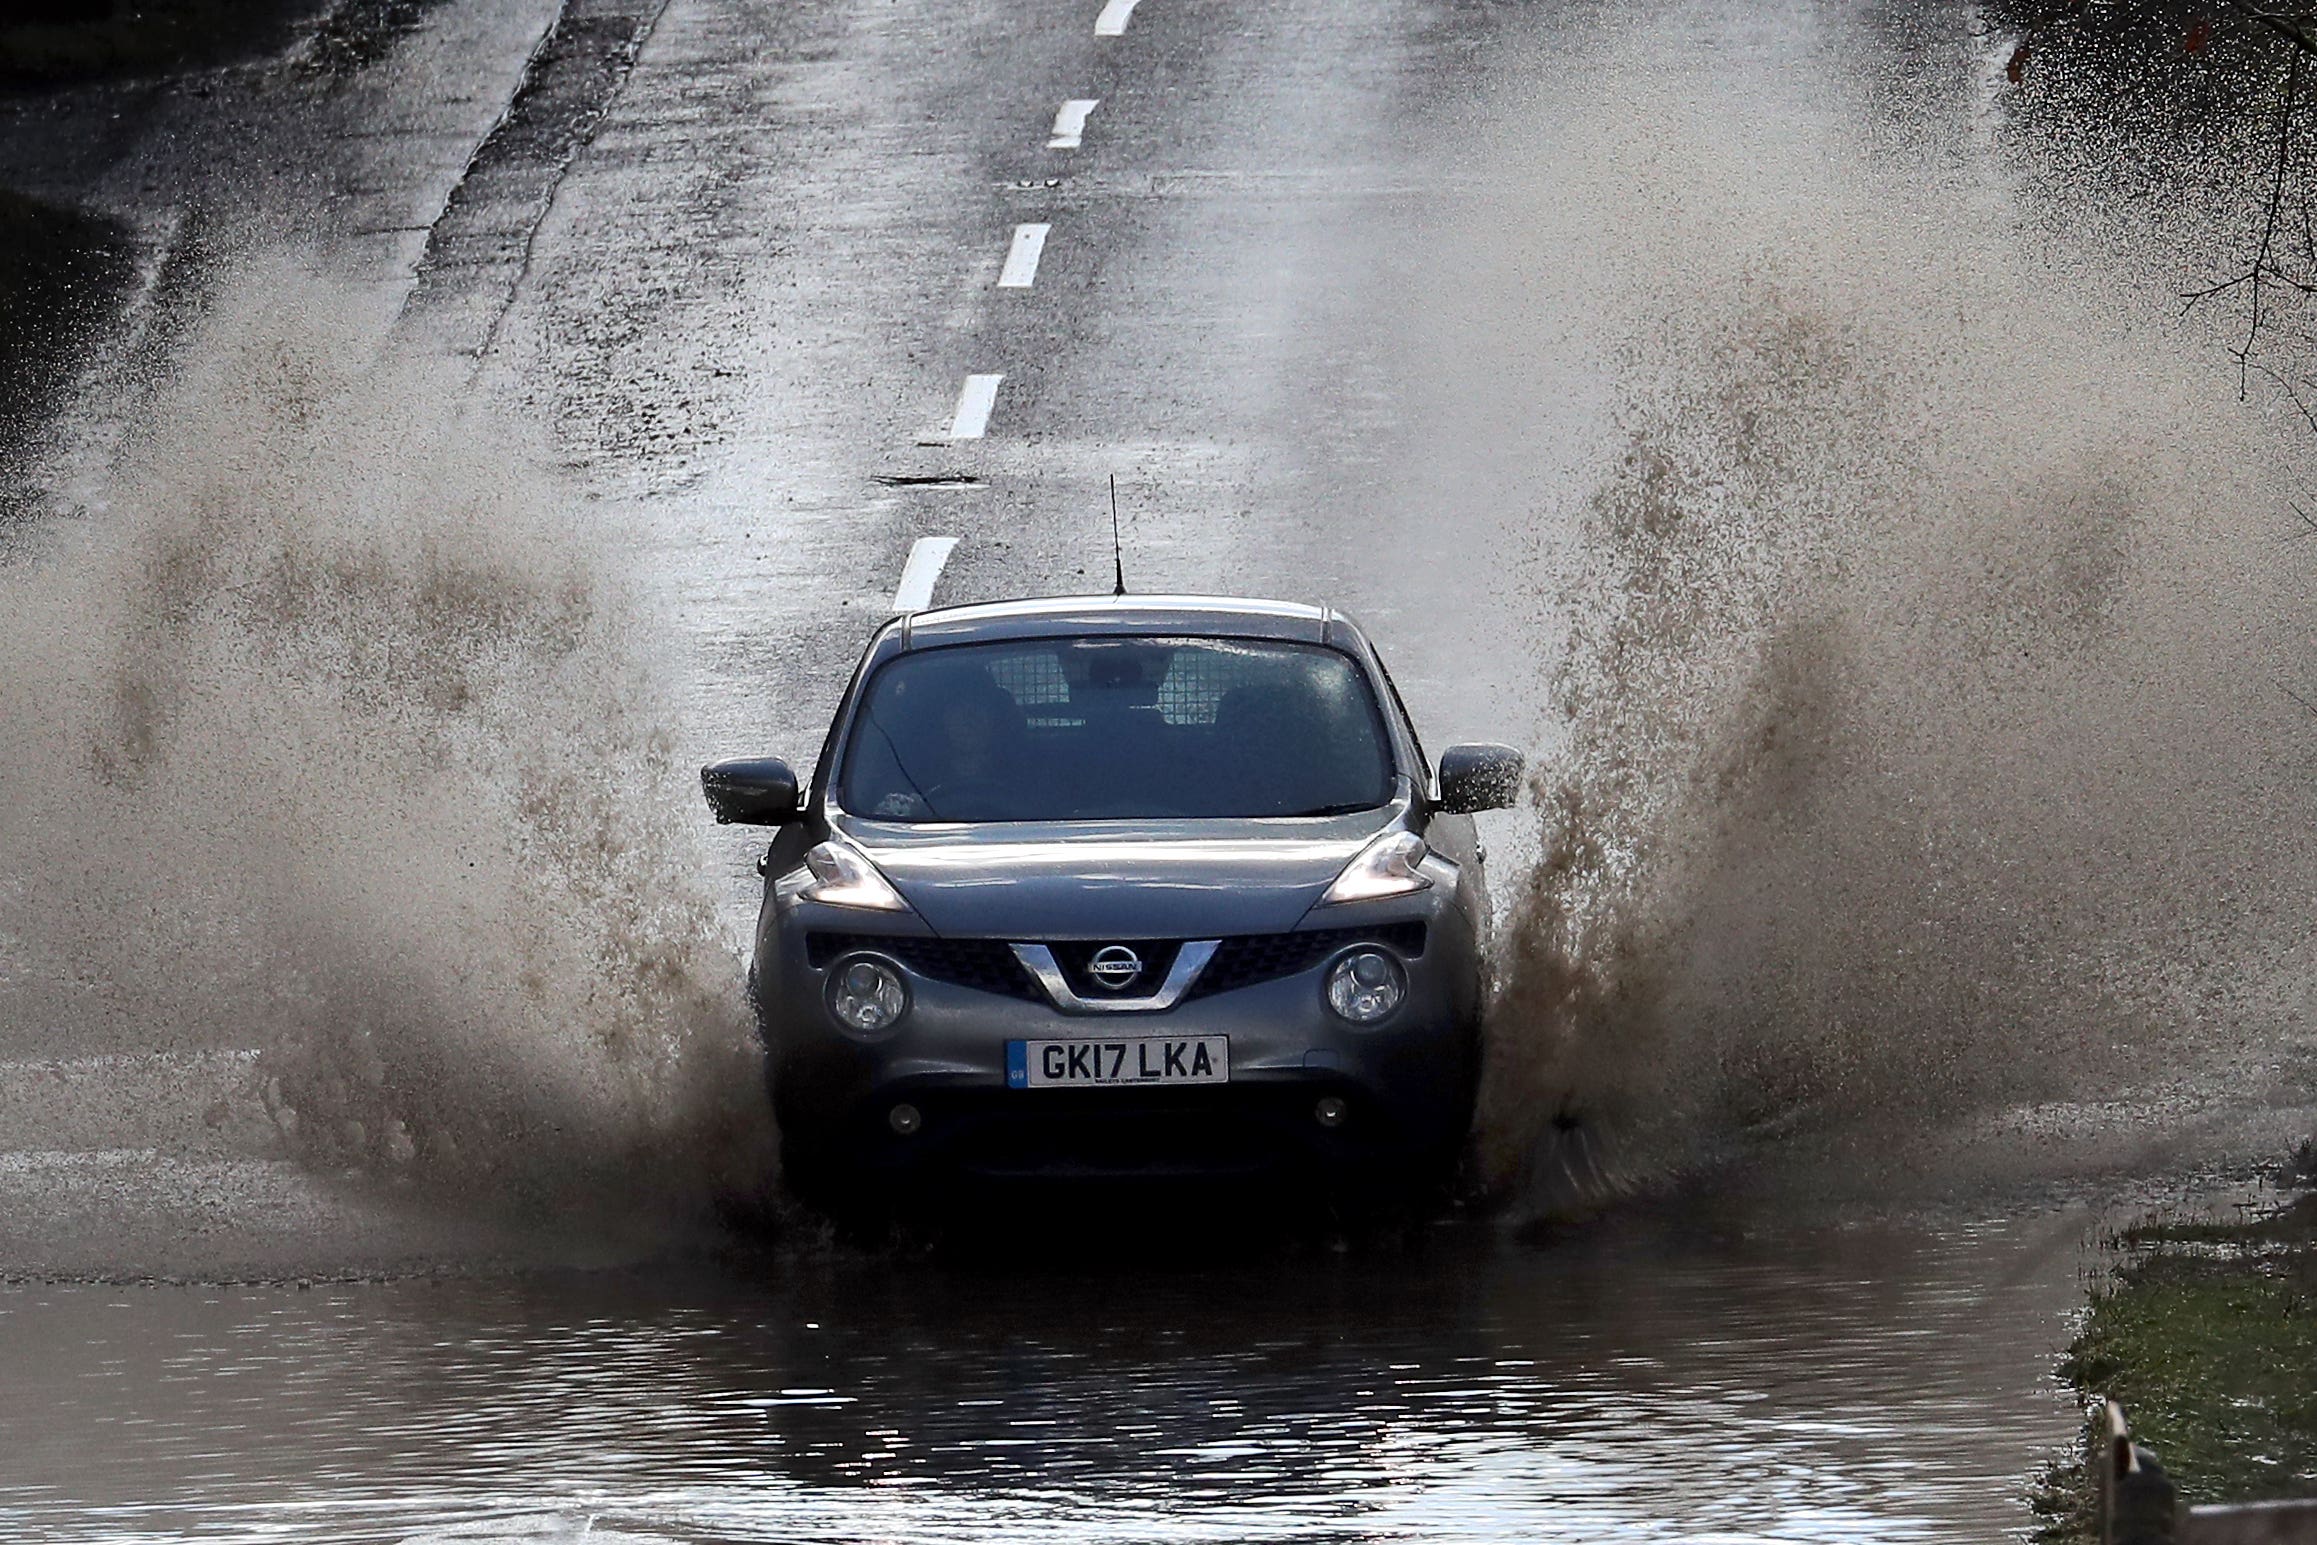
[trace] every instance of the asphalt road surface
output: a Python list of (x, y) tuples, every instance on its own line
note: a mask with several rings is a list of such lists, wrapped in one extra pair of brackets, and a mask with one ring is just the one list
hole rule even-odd
[[(474, 829), (507, 811), (595, 967), (612, 940), (729, 1019), (754, 892), (752, 838), (700, 831), (686, 770), (711, 754), (812, 754), (839, 689), (921, 540), (955, 539), (933, 581), (940, 602), (1109, 587), (1114, 476), (1129, 587), (1333, 600), (1368, 625), (1431, 745), (1490, 738), (1557, 755), (1552, 676), (1596, 575), (1566, 560), (1591, 488), (1620, 464), (1630, 322), (1719, 284), (1747, 232), (1866, 163), (1931, 169), (1967, 227), (2010, 195), (1989, 93), (2002, 53), (1963, 10), (1904, 17), (1808, 0), (1633, 8), (1469, 0), (963, 0), (439, 0), (373, 14), (370, 33), (170, 87), (101, 87), (8, 105), (0, 164), (13, 184), (93, 201), (133, 223), (146, 258), (139, 288), (52, 444), (10, 475), (97, 531), (205, 512), (201, 552), (290, 551), (255, 584), (147, 561), (133, 584), (85, 587), (107, 640), (195, 642), (184, 698), (232, 728), (137, 792), (157, 860), (147, 927), (198, 930), (246, 892), (303, 898), (294, 937), (255, 904), (167, 985), (191, 1005), (154, 1016), (95, 966), (40, 975), (102, 922), (7, 930), (0, 1048), (0, 1535), (53, 1540), (1001, 1540), (1989, 1540), (2025, 1530), (2025, 1496), (2076, 1425), (2050, 1369), (2080, 1295), (2080, 1245), (2123, 1189), (2144, 1200), (2265, 1154), (2302, 1119), (2310, 1058), (2267, 1041), (2167, 1104), (2056, 1103), (1866, 1143), (1955, 1161), (1865, 1205), (1844, 1145), (1540, 1238), (1482, 1218), (1378, 1255), (1287, 1245), (1217, 1262), (950, 1259), (836, 1249), (799, 1226), (763, 1245), (647, 1226), (656, 1202), (541, 1212), (399, 1177), (429, 1102), (470, 1146), (528, 1146), (566, 1123), (472, 1115), (457, 1084), (515, 1077), (495, 1052), (436, 1056), (414, 1093), (350, 1031), (313, 1089), (404, 1104), (288, 1123), (246, 982), (208, 960), (281, 954), (322, 1040), (384, 998), (488, 1039), (496, 970), (578, 1046), (537, 1080), (579, 1133), (622, 1098), (676, 1103), (606, 975), (565, 991), (549, 946), (477, 927), (422, 863), (355, 876), (314, 856), (377, 841), (468, 863)], [(587, 753), (600, 726), (655, 801), (644, 818), (533, 753)], [(321, 632), (410, 698), (293, 691)], [(1517, 892), (1537, 839), (1529, 812), (1490, 818), (1500, 894)], [(99, 918), (104, 905), (27, 870), (9, 914)], [(433, 566), (365, 601), (366, 530)], [(345, 822), (264, 864), (276, 808)], [(474, 734), (410, 730), (470, 695), (490, 707)], [(663, 950), (668, 896), (700, 898), (694, 939)], [(376, 943), (349, 987), (332, 978), (351, 935)], [(567, 1168), (553, 1144), (494, 1173)], [(576, 827), (540, 804), (609, 812)]]

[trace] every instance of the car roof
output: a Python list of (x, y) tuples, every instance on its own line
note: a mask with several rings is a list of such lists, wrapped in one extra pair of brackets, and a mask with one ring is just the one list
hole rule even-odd
[(901, 648), (922, 648), (996, 639), (1091, 634), (1182, 634), (1269, 638), (1326, 643), (1332, 629), (1349, 629), (1348, 619), (1330, 608), (1271, 600), (1193, 595), (1055, 596), (921, 611), (901, 619)]

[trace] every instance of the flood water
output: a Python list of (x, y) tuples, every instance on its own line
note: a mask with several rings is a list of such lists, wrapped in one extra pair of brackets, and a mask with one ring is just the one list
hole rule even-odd
[(0, 1292), (10, 1376), (0, 1455), (0, 1534), (17, 1539), (325, 1541), (599, 1537), (687, 1541), (1024, 1540), (1990, 1540), (2021, 1530), (2026, 1490), (2073, 1419), (2048, 1370), (2079, 1292), (2070, 1263), (2081, 1224), (2067, 1216), (1749, 1225), (1684, 1207), (1523, 1245), (1476, 1225), (1442, 1226), (1411, 1250), (1134, 1271), (815, 1253), (706, 1269), (255, 1287), (22, 1286)]

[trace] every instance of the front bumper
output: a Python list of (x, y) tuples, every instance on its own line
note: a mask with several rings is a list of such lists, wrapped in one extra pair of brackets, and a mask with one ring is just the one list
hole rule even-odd
[[(1382, 1026), (1355, 1029), (1325, 1007), (1322, 981), (1336, 951), (1311, 968), (1144, 1013), (1068, 1014), (1041, 1002), (930, 977), (904, 967), (913, 1007), (896, 1031), (874, 1042), (845, 1035), (825, 1009), (826, 969), (808, 961), (804, 940), (811, 920), (791, 917), (772, 940), (777, 958), (760, 961), (759, 1008), (775, 1111), (791, 1161), (835, 1168), (855, 1182), (890, 1183), (945, 1176), (991, 1179), (1296, 1175), (1390, 1183), (1427, 1180), (1453, 1162), (1469, 1126), (1479, 1060), (1479, 982), (1474, 939), (1454, 908), (1421, 915), (1375, 913), (1364, 921), (1378, 930), (1416, 919), (1427, 924), (1422, 954), (1403, 957), (1409, 995)], [(1046, 1039), (1131, 1040), (1218, 1035), (1229, 1038), (1230, 1081), (1222, 1085), (1009, 1089), (1006, 1043)], [(897, 1133), (889, 1116), (902, 1103), (919, 1113), (915, 1131)], [(1334, 1123), (1318, 1118), (1322, 1098), (1338, 1104)]]

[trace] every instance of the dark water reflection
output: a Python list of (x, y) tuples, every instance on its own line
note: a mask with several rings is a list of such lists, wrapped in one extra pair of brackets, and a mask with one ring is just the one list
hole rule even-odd
[(1831, 1227), (1717, 1236), (1684, 1219), (1658, 1219), (1535, 1250), (1452, 1229), (1411, 1257), (1332, 1257), (1212, 1269), (1007, 1272), (893, 1258), (780, 1262), (759, 1281), (704, 1271), (279, 1289), (32, 1287), (0, 1292), (0, 1536), (16, 1539), (426, 1540), (597, 1535), (693, 1541), (1010, 1540), (1046, 1533), (1078, 1540), (1986, 1540), (2021, 1530), (2025, 1484), (2073, 1423), (2047, 1371), (2076, 1294), (2050, 1222)]

